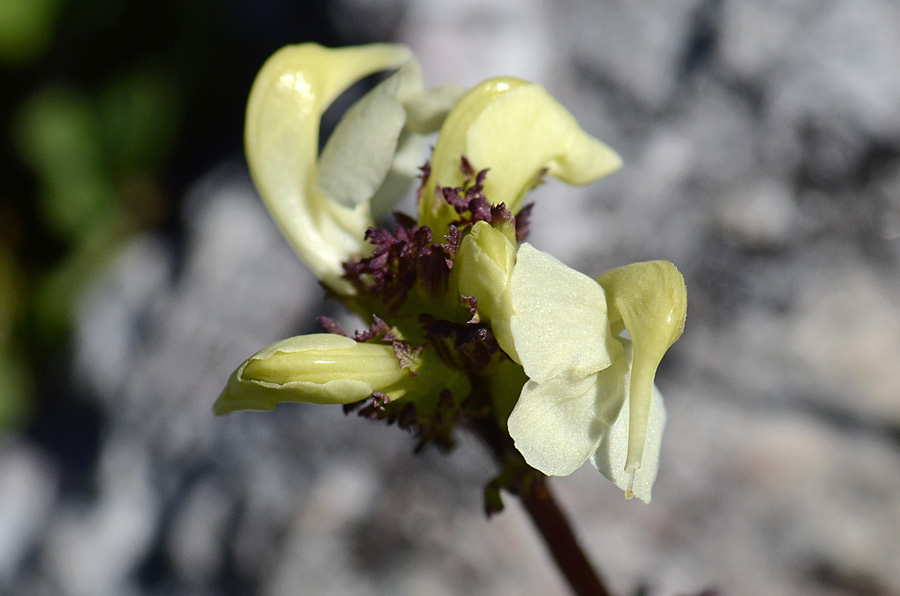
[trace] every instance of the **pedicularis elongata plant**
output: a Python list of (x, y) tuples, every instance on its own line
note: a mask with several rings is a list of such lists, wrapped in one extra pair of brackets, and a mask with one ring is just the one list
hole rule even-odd
[[(337, 404), (368, 418), (387, 421), (413, 433), (419, 450), (429, 444), (451, 450), (457, 431), (471, 431), (485, 442), (499, 465), (498, 475), (485, 489), (487, 513), (502, 510), (501, 490), (520, 497), (575, 593), (608, 594), (582, 552), (567, 521), (553, 500), (545, 476), (569, 475), (588, 461), (630, 497), (649, 503), (657, 469), (666, 410), (653, 378), (664, 354), (683, 332), (687, 294), (681, 273), (668, 261), (640, 262), (590, 278), (525, 242), (531, 220), (525, 194), (548, 176), (576, 185), (588, 184), (617, 170), (622, 162), (614, 151), (582, 130), (570, 113), (539, 85), (511, 77), (491, 78), (468, 90), (453, 86), (424, 88), (419, 64), (406, 47), (388, 44), (332, 49), (306, 44), (282, 48), (263, 65), (249, 96), (245, 134), (246, 154), (255, 184), (281, 231), (333, 297), (372, 325), (349, 336), (332, 319), (319, 319), (326, 333), (291, 337), (261, 349), (236, 369), (213, 407), (217, 415), (243, 409), (268, 410), (283, 402)], [(319, 153), (319, 128), (322, 114), (347, 87), (372, 73), (395, 71), (347, 110)], [(418, 178), (417, 217), (394, 213), (392, 227), (379, 224)], [(422, 143), (433, 132), (439, 132), (430, 162), (420, 167)]]

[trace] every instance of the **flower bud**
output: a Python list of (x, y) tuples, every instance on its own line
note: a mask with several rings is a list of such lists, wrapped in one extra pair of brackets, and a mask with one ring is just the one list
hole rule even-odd
[(343, 336), (331, 334), (314, 334), (294, 337), (276, 342), (262, 349), (238, 367), (231, 376), (214, 406), (214, 413), (223, 414), (240, 409), (271, 410), (280, 402), (301, 402), (325, 404), (347, 404), (363, 400), (376, 391), (397, 398), (406, 391), (398, 386), (415, 371), (418, 363), (412, 359), (410, 369), (404, 371), (391, 345), (362, 343)]
[(454, 273), (457, 277), (459, 291), (462, 296), (476, 297), (478, 314), (491, 323), (492, 331), (502, 350), (518, 363), (518, 359), (509, 324), (512, 313), (509, 285), (516, 257), (516, 247), (505, 234), (482, 220), (474, 224), (461, 243), (454, 265)]

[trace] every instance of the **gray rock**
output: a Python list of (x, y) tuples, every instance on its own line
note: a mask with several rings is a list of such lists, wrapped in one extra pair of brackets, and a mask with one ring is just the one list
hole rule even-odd
[[(621, 152), (627, 166), (613, 177), (583, 190), (549, 184), (538, 190), (532, 241), (592, 276), (627, 262), (662, 257), (676, 262), (687, 279), (690, 299), (687, 331), (663, 363), (657, 381), (667, 398), (669, 422), (652, 506), (628, 502), (590, 467), (554, 483), (591, 553), (617, 593), (694, 594), (713, 586), (730, 595), (898, 594), (900, 584), (895, 557), (900, 497), (898, 460), (900, 328), (900, 150), (900, 20), (897, 5), (883, 0), (799, 1), (563, 2), (432, 2), (411, 4), (399, 29), (419, 53), (429, 83), (474, 82), (493, 74), (513, 74), (542, 81), (593, 132)], [(321, 301), (323, 291), (280, 238), (240, 168), (225, 167), (200, 181), (184, 211), (187, 235), (182, 255), (160, 238), (136, 239), (83, 304), (75, 350), (76, 376), (106, 420), (90, 478), (91, 490), (56, 492), (56, 471), (21, 438), (0, 449), (0, 517), (20, 522), (0, 525), (0, 588), (23, 594), (533, 594), (564, 593), (565, 589), (516, 502), (489, 523), (480, 516), (480, 491), (494, 470), (480, 446), (466, 439), (453, 457), (410, 455), (410, 439), (392, 428), (345, 416), (336, 408), (298, 406), (213, 418), (208, 409), (232, 368), (271, 340), (314, 329), (314, 316), (338, 312)]]
[(24, 440), (5, 436), (0, 442), (0, 590), (7, 592), (20, 581), (19, 568), (29, 551), (39, 540), (58, 494), (58, 475), (50, 458)]

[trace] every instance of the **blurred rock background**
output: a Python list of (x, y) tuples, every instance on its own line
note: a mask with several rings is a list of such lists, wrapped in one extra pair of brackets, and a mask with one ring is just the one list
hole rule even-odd
[(900, 584), (900, 138), (900, 6), (888, 0), (649, 0), (639, 3), (587, 0), (248, 2), (163, 2), (100, 0), (0, 0), (0, 169), (0, 593), (33, 596), (384, 594), (563, 594), (566, 590), (516, 502), (489, 522), (481, 514), (481, 488), (494, 472), (482, 447), (464, 437), (454, 456), (414, 455), (405, 434), (325, 407), (297, 406), (212, 418), (209, 407), (233, 367), (263, 344), (315, 328), (315, 315), (339, 313), (275, 230), (248, 179), (240, 148), (244, 99), (257, 68), (280, 45), (313, 40), (332, 46), (394, 39), (415, 47), (430, 83), (475, 82), (501, 72), (540, 81), (593, 133), (620, 151), (627, 166), (613, 177), (581, 190), (550, 183), (537, 190), (532, 242), (591, 275), (637, 259), (667, 258), (682, 268), (691, 294), (687, 332), (669, 353), (658, 377), (670, 413), (653, 505), (628, 502), (590, 467), (554, 483), (587, 548), (618, 594), (688, 595), (713, 587), (726, 595), (897, 595)]

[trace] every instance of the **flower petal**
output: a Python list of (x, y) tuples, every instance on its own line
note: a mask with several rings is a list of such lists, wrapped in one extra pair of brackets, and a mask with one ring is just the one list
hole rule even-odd
[(457, 84), (447, 84), (442, 86), (424, 89), (414, 94), (403, 94), (402, 99), (407, 115), (407, 126), (410, 130), (420, 134), (429, 134), (437, 131), (441, 126), (450, 112), (468, 90)]
[(415, 81), (417, 70), (412, 62), (406, 62), (400, 69), (378, 85), (349, 108), (341, 119), (328, 139), (319, 159), (316, 185), (317, 189), (342, 206), (349, 208), (365, 203), (376, 193), (391, 167), (397, 147), (399, 137), (406, 121), (406, 114), (402, 104), (397, 98), (398, 90), (404, 79), (412, 79), (421, 86), (421, 76)]
[(403, 46), (383, 44), (331, 50), (313, 43), (284, 47), (268, 59), (254, 81), (248, 102), (245, 129), (245, 147), (251, 174), (262, 197), (285, 236), (297, 252), (326, 285), (342, 294), (352, 294), (352, 288), (342, 277), (342, 263), (350, 257), (367, 249), (362, 235), (372, 222), (367, 204), (345, 207), (334, 203), (315, 189), (320, 117), (336, 97), (358, 79), (375, 72), (396, 67), (410, 59), (412, 53)]
[(573, 116), (541, 86), (511, 77), (490, 79), (474, 87), (454, 108), (446, 119), (433, 155), (431, 175), (425, 187), (420, 206), (420, 220), (436, 229), (452, 219), (453, 212), (440, 201), (433, 201), (435, 185), (454, 187), (461, 185), (460, 158), (465, 155), (477, 171), (489, 167), (490, 173), (484, 183), (485, 194), (492, 204), (506, 203), (513, 213), (517, 212), (523, 197), (539, 180), (542, 170), (570, 184), (587, 184), (617, 170), (621, 165), (621, 159), (612, 149), (581, 130)]
[(436, 131), (463, 91), (461, 87), (453, 85), (424, 90), (420, 64), (411, 56), (400, 68), (348, 109), (329, 138), (320, 156), (317, 188), (331, 199), (348, 208), (364, 203), (380, 192), (380, 202), (388, 202), (387, 191), (393, 191), (387, 210), (408, 191), (413, 180), (417, 177), (424, 158), (421, 152), (424, 135)]
[(529, 465), (548, 475), (568, 475), (578, 469), (596, 449), (608, 428), (608, 422), (614, 420), (624, 401), (624, 376), (621, 369), (616, 375), (603, 373), (580, 377), (573, 373), (566, 372), (543, 383), (527, 382), (508, 420), (508, 429), (516, 447)]
[(435, 186), (456, 187), (462, 184), (463, 178), (460, 168), (460, 158), (467, 153), (466, 133), (485, 107), (502, 95), (523, 85), (529, 85), (526, 81), (510, 77), (489, 79), (477, 85), (464, 95), (447, 116), (442, 127), (432, 155), (430, 175), (423, 189), (419, 205), (419, 222), (430, 227), (437, 233), (457, 216), (455, 211), (441, 199), (435, 200)]
[(427, 139), (424, 135), (416, 133), (404, 127), (397, 140), (397, 146), (389, 169), (385, 175), (380, 186), (370, 200), (370, 206), (373, 218), (377, 221), (389, 215), (394, 209), (399, 201), (407, 195), (414, 182), (421, 176), (421, 167), (423, 163), (422, 149)]
[[(627, 458), (630, 452), (630, 413), (629, 400), (625, 400), (618, 417), (603, 437), (595, 452), (591, 457), (592, 464), (605, 476), (625, 492), (627, 498), (635, 497), (648, 504), (651, 500), (651, 491), (657, 475), (663, 430), (667, 418), (661, 394), (654, 384), (650, 395), (647, 420), (647, 429), (643, 436), (642, 459), (640, 467), (631, 472), (626, 467)], [(622, 340), (626, 345), (628, 340)]]
[(485, 107), (467, 133), (467, 156), (476, 169), (489, 167), (492, 171), (485, 182), (485, 194), (494, 204), (504, 202), (513, 212), (517, 212), (523, 196), (537, 181), (536, 176), (543, 168), (547, 168), (547, 174), (572, 185), (585, 185), (609, 174), (621, 168), (621, 159), (611, 148), (587, 134), (580, 128), (575, 118), (540, 85), (530, 83), (503, 95)]
[(569, 475), (580, 467), (597, 447), (605, 428), (597, 419), (595, 410), (596, 406), (595, 392), (596, 376), (580, 377), (568, 372), (540, 384), (530, 381), (526, 383), (508, 420), (508, 429), (517, 449), (529, 465), (548, 475)]
[(607, 368), (613, 362), (606, 343), (610, 335), (604, 289), (595, 281), (524, 242), (519, 248), (510, 286), (513, 311), (510, 326), (517, 353), (528, 377), (539, 384), (565, 371), (584, 377)]
[(650, 408), (656, 370), (666, 351), (681, 335), (684, 328), (687, 298), (684, 279), (675, 266), (667, 261), (653, 261), (632, 264), (610, 271), (596, 279), (606, 290), (612, 328), (617, 334), (623, 327), (627, 329), (634, 347), (634, 355), (630, 383), (629, 447), (626, 468), (631, 472), (643, 466), (642, 456), (649, 427)]

